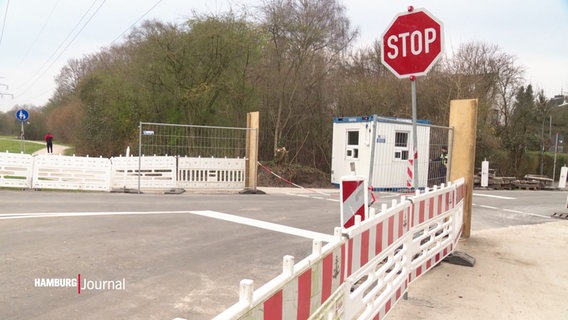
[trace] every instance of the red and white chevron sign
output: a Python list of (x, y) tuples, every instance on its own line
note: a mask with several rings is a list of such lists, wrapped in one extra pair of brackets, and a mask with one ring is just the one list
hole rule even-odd
[(362, 222), (368, 215), (368, 203), (367, 182), (364, 177), (358, 176), (348, 176), (341, 179), (340, 191), (341, 197), (341, 225), (345, 228), (355, 225), (355, 216), (360, 216)]

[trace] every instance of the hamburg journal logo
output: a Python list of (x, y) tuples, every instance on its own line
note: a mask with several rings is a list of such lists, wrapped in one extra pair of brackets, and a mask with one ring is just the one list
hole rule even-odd
[(125, 278), (108, 280), (108, 279), (103, 280), (99, 279), (89, 279), (78, 274), (76, 277), (70, 278), (34, 278), (34, 288), (71, 288), (77, 291), (77, 294), (87, 291), (122, 291), (126, 290), (126, 282)]

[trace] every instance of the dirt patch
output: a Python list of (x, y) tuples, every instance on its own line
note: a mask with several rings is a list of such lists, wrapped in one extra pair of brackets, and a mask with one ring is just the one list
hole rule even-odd
[[(314, 168), (288, 164), (279, 165), (273, 164), (264, 164), (258, 168), (258, 185), (268, 187), (290, 187), (292, 182), (293, 183), (306, 188), (332, 188), (333, 186), (330, 181), (330, 173), (325, 173)], [(280, 176), (281, 178), (277, 177), (276, 175)]]

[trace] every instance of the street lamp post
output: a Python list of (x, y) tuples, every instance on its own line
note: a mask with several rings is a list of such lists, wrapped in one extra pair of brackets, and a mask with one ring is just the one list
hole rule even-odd
[(553, 171), (553, 177), (552, 175), (553, 182), (553, 184), (555, 180), (556, 168), (557, 157), (558, 149), (559, 137), (559, 133), (557, 132), (556, 131), (555, 144), (554, 154)]
[[(553, 109), (568, 106), (568, 103), (563, 100), (563, 103), (559, 105), (553, 106), (549, 108), (548, 109), (543, 117), (541, 129), (541, 133), (542, 145), (541, 151), (540, 168), (540, 175), (544, 175), (544, 152), (545, 148), (544, 139), (544, 127), (545, 121), (548, 117), (546, 116), (549, 115), (550, 117), (550, 129), (551, 131), (552, 121), (552, 115), (548, 114), (551, 113)], [(555, 173), (553, 169), (553, 182)], [(554, 170), (555, 168), (555, 163), (554, 165)], [(558, 140), (558, 136), (557, 134), (557, 138)], [(556, 153), (556, 149), (555, 149), (555, 153)], [(557, 148), (557, 144), (556, 147), (554, 147)]]

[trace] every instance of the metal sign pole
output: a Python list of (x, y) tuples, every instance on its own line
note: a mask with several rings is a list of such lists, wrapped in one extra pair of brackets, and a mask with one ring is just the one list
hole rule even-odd
[(375, 159), (375, 148), (377, 141), (377, 120), (378, 116), (376, 115), (377, 114), (373, 115), (372, 127), (366, 129), (369, 130), (370, 128), (371, 134), (371, 149), (370, 154), (371, 152), (369, 167), (369, 171), (367, 181), (368, 185), (371, 187), (373, 186), (374, 176), (373, 178), (374, 173)]
[(417, 135), (417, 114), (416, 91), (416, 79), (415, 75), (410, 77), (411, 83), (412, 107), (412, 126), (413, 148), (412, 153), (414, 169), (413, 176), (413, 181), (415, 190), (419, 187), (418, 180), (419, 182), (418, 166)]
[(25, 152), (24, 134), (24, 128), (23, 121), (20, 121), (21, 125), (20, 138), (20, 153)]

